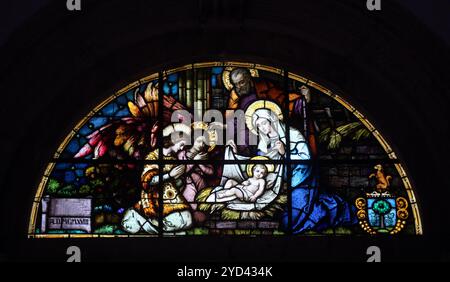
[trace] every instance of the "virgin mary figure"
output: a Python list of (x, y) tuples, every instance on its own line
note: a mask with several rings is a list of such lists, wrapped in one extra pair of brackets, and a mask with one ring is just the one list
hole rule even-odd
[[(292, 206), (284, 211), (282, 218), (282, 224), (286, 229), (290, 229), (295, 234), (304, 232), (308, 230), (320, 231), (327, 228), (341, 226), (348, 226), (357, 223), (355, 213), (351, 206), (336, 194), (328, 194), (321, 191), (317, 185), (315, 171), (308, 144), (303, 135), (295, 128), (291, 127), (288, 129), (289, 135), (287, 137), (287, 130), (283, 120), (283, 116), (281, 110), (278, 105), (273, 102), (265, 100), (261, 100), (253, 103), (249, 106), (246, 112), (246, 123), (251, 132), (258, 136), (258, 154), (273, 160), (286, 159), (292, 161), (291, 168), (290, 190)], [(289, 217), (291, 217), (292, 226), (289, 227)]]

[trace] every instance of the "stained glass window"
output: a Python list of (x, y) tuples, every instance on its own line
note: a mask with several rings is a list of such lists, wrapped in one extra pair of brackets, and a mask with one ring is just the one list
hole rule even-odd
[(40, 182), (33, 205), (29, 228), (29, 237), (109, 237), (208, 235), (284, 236), (311, 235), (422, 234), (421, 222), (413, 188), (400, 161), (380, 132), (356, 109), (340, 96), (316, 82), (285, 70), (262, 65), (234, 62), (212, 62), (193, 64), (153, 74), (129, 85), (101, 103), (76, 125), (56, 151)]

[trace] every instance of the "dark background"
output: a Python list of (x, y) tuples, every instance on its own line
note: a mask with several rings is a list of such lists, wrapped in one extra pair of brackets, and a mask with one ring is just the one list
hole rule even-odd
[[(249, 261), (366, 261), (366, 248), (372, 244), (381, 247), (383, 261), (450, 261), (449, 226), (448, 132), (449, 76), (449, 1), (382, 1), (382, 11), (367, 11), (365, 0), (321, 1), (218, 0), (152, 1), (82, 1), (82, 11), (67, 11), (64, 1), (2, 1), (0, 15), (0, 85), (2, 126), (1, 135), (1, 235), (0, 256), (1, 260), (65, 261), (67, 247), (74, 244), (81, 248), (84, 261), (110, 260)], [(144, 239), (101, 239), (65, 240), (27, 239), (26, 235), (33, 197), (43, 171), (53, 153), (75, 124), (93, 107), (119, 89), (147, 74), (189, 63), (215, 60), (237, 60), (271, 65), (301, 74), (325, 85), (344, 97), (368, 117), (393, 146), (404, 164), (415, 188), (423, 221), (424, 236), (368, 237), (265, 237), (251, 238), (215, 237)]]

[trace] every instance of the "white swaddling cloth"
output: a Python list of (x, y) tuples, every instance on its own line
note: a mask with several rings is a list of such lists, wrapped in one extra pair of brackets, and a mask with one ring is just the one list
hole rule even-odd
[[(240, 183), (241, 183), (250, 177), (246, 174), (246, 164), (225, 164), (224, 167), (220, 185), (213, 189), (213, 190), (206, 200), (209, 203), (217, 202), (224, 203), (228, 209), (243, 211), (260, 210), (264, 208), (274, 200), (278, 195), (282, 185), (283, 165), (275, 165), (274, 172), (269, 173), (265, 178), (266, 182), (266, 187), (264, 193), (254, 202), (245, 202), (238, 199), (235, 195), (217, 200), (216, 193), (224, 189), (223, 187), (228, 179), (233, 179)], [(225, 149), (225, 160), (249, 160), (251, 157), (241, 156), (233, 153), (229, 145)]]

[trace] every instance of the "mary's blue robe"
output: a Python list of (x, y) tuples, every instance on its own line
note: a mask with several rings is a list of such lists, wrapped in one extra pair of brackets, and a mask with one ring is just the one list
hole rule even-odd
[[(355, 208), (336, 194), (331, 194), (320, 191), (317, 182), (317, 174), (314, 170), (314, 165), (312, 161), (309, 146), (300, 132), (294, 128), (290, 128), (290, 135), (289, 158), (294, 161), (296, 160), (304, 162), (291, 165), (291, 190), (290, 190), (292, 201), (291, 209), (287, 208), (284, 212), (282, 218), (282, 224), (285, 230), (290, 230), (294, 234), (302, 233), (309, 230), (318, 231), (328, 228), (343, 226), (350, 226), (357, 223)], [(281, 122), (278, 126), (278, 139), (286, 145), (285, 127)], [(260, 150), (259, 154), (269, 156), (270, 159), (276, 159), (281, 156), (267, 154)], [(267, 140), (264, 143), (271, 144), (277, 140)], [(290, 225), (289, 218), (290, 213), (292, 220)], [(260, 146), (261, 150), (266, 146)], [(284, 170), (287, 171), (287, 166)]]

